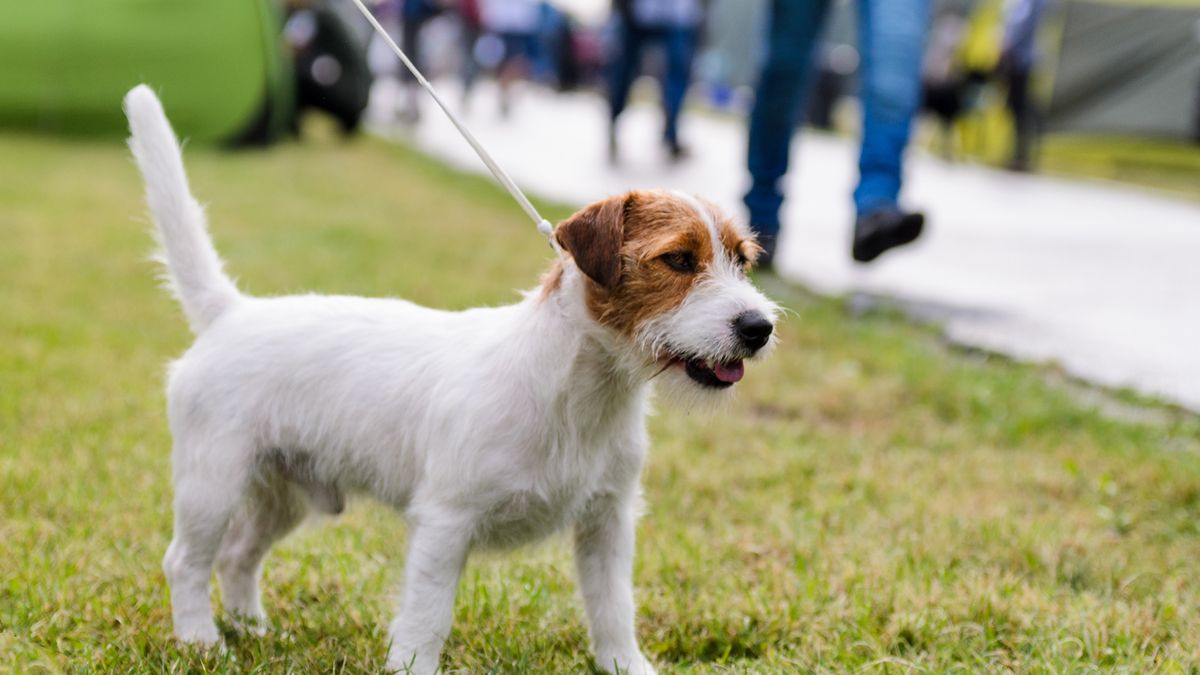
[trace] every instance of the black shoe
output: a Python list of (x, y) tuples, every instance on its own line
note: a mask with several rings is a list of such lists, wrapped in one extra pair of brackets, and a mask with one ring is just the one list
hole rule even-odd
[(917, 239), (922, 232), (925, 218), (920, 212), (906, 213), (893, 208), (873, 210), (859, 217), (855, 224), (852, 256), (855, 261), (866, 264), (890, 249), (910, 243)]
[(665, 140), (664, 143), (667, 148), (669, 156), (671, 162), (676, 163), (689, 159), (691, 154), (688, 148), (677, 141)]
[(1006, 168), (1010, 171), (1020, 173), (1028, 173), (1032, 171), (1032, 165), (1028, 158), (1018, 157), (1014, 157), (1006, 164)]
[[(773, 269), (777, 242), (777, 235), (757, 234), (757, 241), (762, 250), (755, 263), (755, 268), (761, 271), (768, 271)], [(751, 226), (752, 230), (758, 232), (757, 228)]]

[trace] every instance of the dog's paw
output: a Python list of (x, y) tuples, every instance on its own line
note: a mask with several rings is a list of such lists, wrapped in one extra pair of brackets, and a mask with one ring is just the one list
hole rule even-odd
[(616, 654), (610, 653), (597, 655), (597, 665), (604, 671), (613, 675), (656, 675), (657, 671), (649, 660), (639, 652), (634, 652), (630, 654)]
[(211, 619), (188, 622), (181, 622), (177, 624), (175, 631), (175, 637), (181, 643), (202, 648), (216, 648), (223, 649), (222, 639), (216, 625)]
[(228, 618), (231, 625), (237, 632), (258, 637), (262, 637), (273, 630), (273, 627), (266, 617), (264, 613), (251, 614), (235, 613), (230, 613)]
[(387, 662), (387, 671), (401, 675), (434, 675), (438, 670), (438, 654), (428, 654), (421, 651), (403, 647), (394, 643), (389, 650)]

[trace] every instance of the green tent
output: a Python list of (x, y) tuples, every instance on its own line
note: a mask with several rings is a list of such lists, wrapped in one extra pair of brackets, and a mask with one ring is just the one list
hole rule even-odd
[(280, 34), (280, 12), (271, 0), (89, 0), (82, 2), (12, 0), (0, 4), (0, 128), (19, 128), (71, 134), (124, 134), (126, 128), (120, 102), (126, 90), (143, 81), (158, 91), (180, 135), (201, 142), (267, 142), (284, 132), (293, 106), (292, 77)]
[(1200, 133), (1196, 125), (1200, 99), (1200, 2), (1177, 0), (1067, 0), (1062, 3), (1062, 29), (1053, 69), (1053, 93), (1046, 116), (1050, 130), (1104, 132), (1185, 139)]

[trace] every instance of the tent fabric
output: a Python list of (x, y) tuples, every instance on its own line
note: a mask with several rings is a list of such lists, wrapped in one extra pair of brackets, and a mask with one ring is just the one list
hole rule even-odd
[[(1199, 0), (1054, 0), (1042, 23), (1044, 48), (1036, 71), (1050, 80), (1052, 92), (1044, 117), (1046, 131), (1119, 134), (1190, 139), (1200, 133), (1200, 8)], [(711, 0), (708, 41), (716, 53), (702, 71), (731, 86), (754, 85), (763, 46), (760, 38), (766, 0)], [(1000, 45), (1004, 2), (1000, 0), (934, 0), (935, 9), (956, 5), (971, 14), (969, 37), (963, 51), (964, 65), (983, 71), (995, 67)], [(826, 37), (836, 43), (854, 44), (853, 1), (833, 5)]]
[(281, 40), (278, 10), (270, 0), (90, 0), (86, 2), (0, 2), (0, 128), (21, 128), (72, 134), (124, 134), (126, 127), (120, 104), (125, 91), (142, 81), (158, 90), (179, 133), (196, 141), (217, 142), (255, 137), (260, 141), (283, 134), (290, 116), (292, 77)]
[(1046, 121), (1050, 131), (1096, 132), (1193, 138), (1200, 83), (1200, 8), (1144, 5), (1124, 5), (1092, 0), (1073, 0), (1066, 2), (1060, 47), (1053, 76), (1053, 91)]

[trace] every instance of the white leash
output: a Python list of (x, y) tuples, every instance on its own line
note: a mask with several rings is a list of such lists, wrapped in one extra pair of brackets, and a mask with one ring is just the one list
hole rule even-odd
[(510, 194), (522, 209), (533, 221), (561, 259), (563, 254), (554, 235), (554, 226), (541, 216), (520, 189), (502, 169), (443, 101), (428, 81), (392, 39), (361, 0), (352, 0), (362, 14), (410, 72), (429, 94), (486, 166), (495, 178)]

